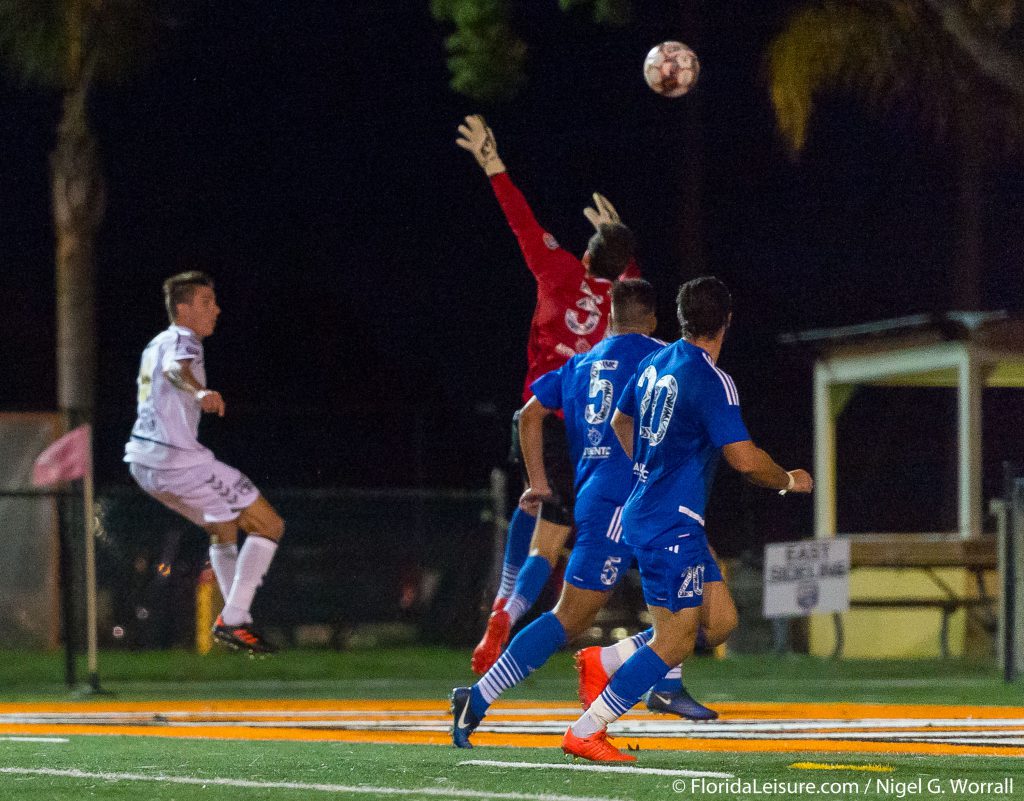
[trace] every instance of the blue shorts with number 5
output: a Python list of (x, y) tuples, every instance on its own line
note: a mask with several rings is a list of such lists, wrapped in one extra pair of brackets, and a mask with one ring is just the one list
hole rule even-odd
[(705, 582), (723, 581), (722, 574), (708, 546), (706, 536), (702, 533), (694, 532), (691, 536), (668, 548), (648, 549), (636, 549), (636, 555), (641, 576), (641, 583), (645, 601), (648, 605), (666, 608), (673, 612), (702, 605)]
[(565, 570), (564, 580), (576, 588), (598, 591), (610, 591), (621, 581), (634, 562), (634, 550), (620, 539), (622, 533), (620, 519), (622, 507), (606, 503), (595, 503), (577, 507), (577, 534), (574, 546)]

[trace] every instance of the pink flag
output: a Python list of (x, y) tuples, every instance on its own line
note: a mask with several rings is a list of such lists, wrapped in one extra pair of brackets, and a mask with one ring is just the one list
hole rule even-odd
[(54, 442), (35, 459), (32, 481), (35, 486), (48, 486), (58, 482), (81, 478), (91, 472), (91, 426), (85, 424), (69, 432)]

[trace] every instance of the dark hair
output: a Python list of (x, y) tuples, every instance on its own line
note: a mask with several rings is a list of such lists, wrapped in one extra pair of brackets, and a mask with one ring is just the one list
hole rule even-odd
[(603, 223), (589, 240), (587, 250), (590, 254), (589, 272), (594, 276), (608, 280), (615, 280), (624, 272), (633, 256), (635, 245), (634, 235), (628, 227), (620, 223)]
[(167, 279), (163, 284), (163, 292), (165, 305), (171, 322), (175, 322), (177, 305), (191, 302), (195, 294), (196, 289), (201, 286), (214, 287), (214, 280), (207, 274), (197, 269), (176, 274)]
[(656, 295), (653, 286), (647, 281), (643, 279), (627, 279), (614, 282), (611, 290), (611, 310), (617, 325), (635, 325), (640, 323), (647, 315), (656, 313)]
[(677, 315), (685, 338), (714, 337), (728, 322), (732, 307), (731, 295), (725, 285), (714, 276), (705, 276), (688, 281), (680, 287), (677, 297)]

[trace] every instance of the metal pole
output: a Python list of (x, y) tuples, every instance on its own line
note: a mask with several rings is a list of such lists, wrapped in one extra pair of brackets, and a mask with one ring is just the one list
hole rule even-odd
[(77, 684), (76, 658), (77, 642), (73, 571), (73, 550), (70, 544), (67, 524), (72, 516), (67, 514), (69, 502), (67, 498), (57, 494), (55, 501), (58, 523), (59, 563), (59, 581), (61, 600), (62, 633), (64, 642), (64, 666), (66, 687), (73, 689)]
[(91, 465), (83, 479), (85, 520), (85, 560), (87, 647), (89, 686), (93, 692), (100, 692), (100, 686), (98, 669), (97, 626), (97, 593), (95, 547), (95, 533), (96, 521), (94, 505), (94, 489)]
[(1016, 675), (1016, 621), (1017, 615), (1016, 564), (1015, 541), (1020, 512), (1017, 489), (1017, 466), (1009, 462), (1004, 462), (1003, 469), (1004, 474), (1005, 518), (1002, 559), (1003, 571), (1003, 647), (1002, 651), (1004, 672), (1004, 680), (1008, 683), (1014, 682)]

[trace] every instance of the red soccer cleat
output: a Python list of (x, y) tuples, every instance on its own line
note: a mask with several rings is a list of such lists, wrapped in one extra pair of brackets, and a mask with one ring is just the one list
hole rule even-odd
[(234, 650), (246, 651), (251, 655), (263, 655), (276, 653), (277, 648), (266, 641), (260, 633), (254, 629), (251, 623), (234, 626), (226, 625), (219, 614), (212, 630), (213, 638)]
[(582, 738), (575, 735), (570, 726), (563, 737), (562, 748), (563, 752), (574, 757), (578, 757), (597, 762), (636, 762), (636, 757), (619, 751), (607, 740), (607, 730), (603, 729), (588, 737)]
[(575, 655), (575, 666), (579, 675), (578, 694), (583, 710), (587, 710), (605, 688), (609, 680), (600, 658), (601, 646), (592, 646), (577, 651)]
[(474, 673), (481, 676), (488, 671), (499, 658), (509, 638), (511, 627), (511, 621), (507, 612), (502, 609), (494, 612), (490, 616), (484, 636), (474, 650), (471, 659), (471, 666)]
[(504, 609), (508, 598), (497, 596), (492, 605), (492, 612), (500, 611)]

